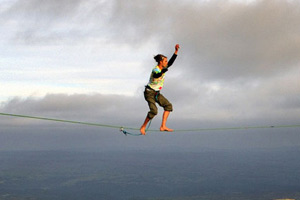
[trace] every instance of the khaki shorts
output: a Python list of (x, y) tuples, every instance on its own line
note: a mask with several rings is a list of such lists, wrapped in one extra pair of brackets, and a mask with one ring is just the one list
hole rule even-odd
[(150, 119), (152, 119), (156, 114), (157, 116), (158, 110), (156, 104), (157, 103), (162, 107), (163, 107), (165, 111), (173, 111), (172, 104), (159, 92), (155, 91), (151, 89), (145, 88), (144, 95), (145, 99), (148, 103), (149, 108), (150, 110), (148, 113), (147, 117)]

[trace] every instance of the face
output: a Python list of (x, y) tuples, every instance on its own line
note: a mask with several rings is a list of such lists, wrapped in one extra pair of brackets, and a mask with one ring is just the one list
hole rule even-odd
[(163, 58), (163, 60), (161, 62), (163, 67), (167, 67), (168, 63), (168, 62), (167, 58)]

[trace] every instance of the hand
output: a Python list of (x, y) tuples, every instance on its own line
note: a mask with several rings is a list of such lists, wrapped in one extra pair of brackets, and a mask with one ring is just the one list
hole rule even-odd
[(179, 44), (176, 44), (175, 47), (175, 53), (177, 56), (178, 51), (180, 47)]

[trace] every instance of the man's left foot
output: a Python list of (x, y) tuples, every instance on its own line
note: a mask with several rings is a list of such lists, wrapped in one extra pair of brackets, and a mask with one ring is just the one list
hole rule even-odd
[(160, 127), (160, 131), (162, 131), (173, 132), (174, 130), (167, 127)]

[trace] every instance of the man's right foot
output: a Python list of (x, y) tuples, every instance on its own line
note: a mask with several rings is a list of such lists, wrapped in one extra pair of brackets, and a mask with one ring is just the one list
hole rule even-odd
[(146, 135), (146, 127), (142, 127), (141, 126), (140, 131), (142, 135)]

